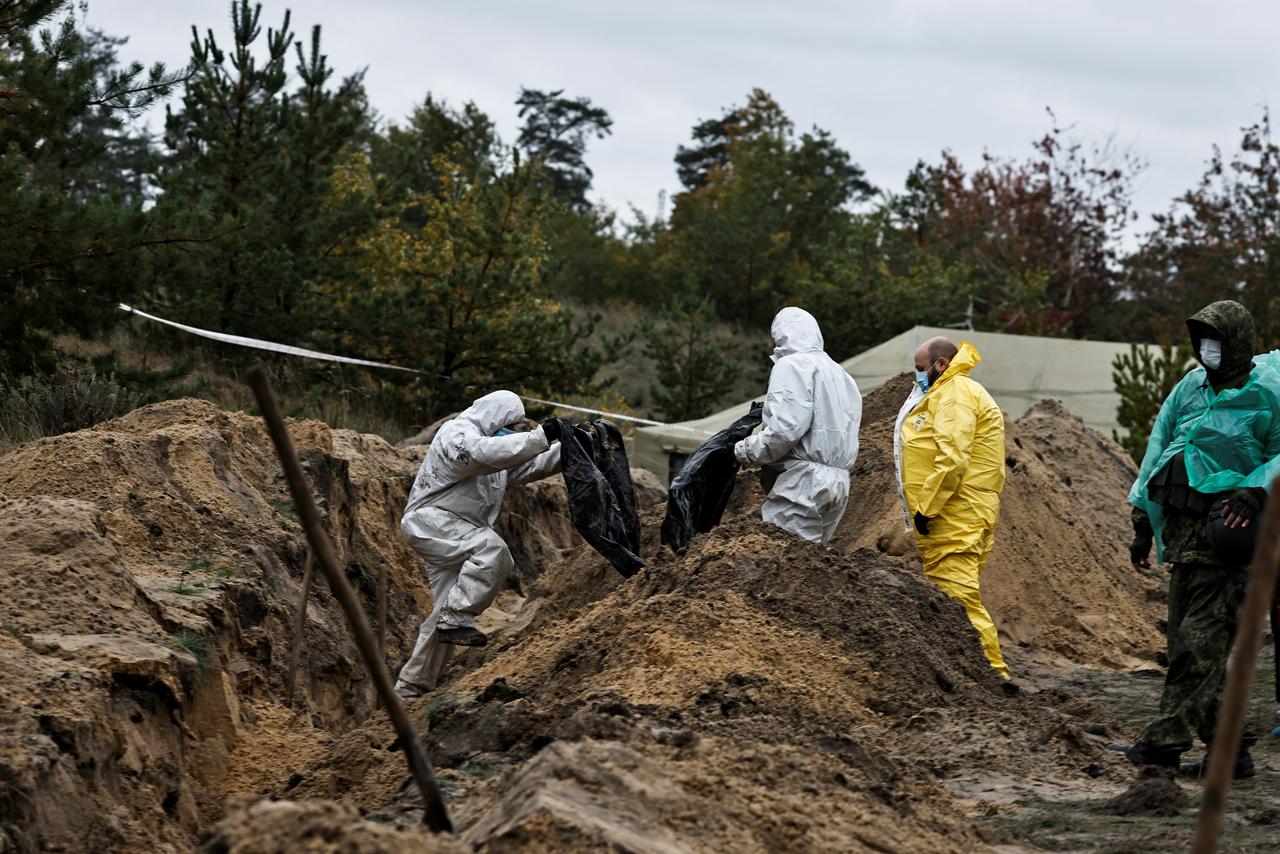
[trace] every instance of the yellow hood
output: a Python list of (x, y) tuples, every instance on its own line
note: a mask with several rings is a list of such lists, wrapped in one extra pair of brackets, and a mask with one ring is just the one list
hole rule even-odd
[(972, 369), (981, 363), (981, 356), (971, 342), (963, 341), (959, 344), (957, 354), (946, 370), (931, 387), (930, 391), (954, 376), (959, 375), (968, 376)]

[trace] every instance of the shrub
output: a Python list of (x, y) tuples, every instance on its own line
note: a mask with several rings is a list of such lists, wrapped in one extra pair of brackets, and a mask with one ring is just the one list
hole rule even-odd
[(14, 444), (86, 428), (126, 413), (139, 405), (137, 395), (120, 387), (112, 374), (101, 375), (90, 366), (65, 360), (53, 373), (0, 378), (0, 444)]

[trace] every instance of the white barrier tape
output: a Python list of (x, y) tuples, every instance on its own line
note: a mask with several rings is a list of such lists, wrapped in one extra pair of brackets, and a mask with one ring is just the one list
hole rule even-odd
[[(118, 303), (119, 310), (201, 337), (233, 345), (313, 359), (363, 366), (389, 369), (425, 375), (426, 371), (375, 361), (346, 357), (258, 339), (210, 331), (176, 322), (147, 313), (123, 303)], [(622, 420), (644, 425), (680, 429), (703, 434), (709, 431), (682, 425), (672, 424), (558, 402), (539, 399), (520, 395), (524, 401)]]
[(706, 430), (685, 425), (665, 423), (616, 413), (535, 398), (521, 395), (521, 399), (527, 402), (550, 406), (556, 408), (567, 409), (631, 422), (649, 426), (678, 429), (707, 434)]
[(198, 336), (229, 344), (314, 359), (364, 366), (391, 369), (425, 375), (425, 371), (375, 361), (350, 358), (263, 340), (215, 332), (194, 327), (161, 318), (120, 303), (119, 308), (124, 311)]

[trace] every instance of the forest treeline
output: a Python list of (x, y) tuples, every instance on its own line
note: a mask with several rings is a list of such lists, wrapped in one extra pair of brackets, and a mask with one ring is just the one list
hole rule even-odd
[[(1019, 155), (994, 154), (966, 164), (947, 151), (914, 167), (898, 186), (873, 186), (852, 152), (822, 128), (798, 128), (775, 99), (757, 88), (694, 126), (672, 156), (679, 189), (659, 213), (611, 210), (592, 201), (591, 145), (613, 133), (609, 109), (574, 89), (515, 91), (520, 123), (515, 139), (503, 139), (480, 106), (426, 91), (410, 116), (380, 116), (370, 107), (361, 72), (330, 66), (318, 24), (236, 0), (227, 19), (193, 22), (187, 68), (146, 67), (125, 59), (126, 40), (85, 27), (72, 0), (7, 0), (0, 5), (0, 367), (8, 395), (33, 395), (60, 376), (66, 397), (90, 396), (93, 382), (112, 388), (107, 410), (179, 387), (196, 359), (213, 359), (232, 370), (260, 357), (127, 320), (114, 306), (121, 301), (194, 326), (420, 368), (422, 376), (295, 363), (287, 369), (299, 400), (352, 394), (407, 430), (456, 410), (479, 390), (508, 386), (537, 397), (602, 401), (616, 379), (647, 363), (655, 382), (615, 402), (668, 420), (703, 415), (719, 404), (747, 365), (765, 361), (769, 319), (782, 304), (802, 304), (822, 320), (830, 355), (843, 359), (917, 324), (1136, 342), (1175, 342), (1184, 317), (1208, 301), (1232, 295), (1254, 311), (1267, 347), (1280, 337), (1275, 246), (1280, 234), (1280, 156), (1265, 108), (1249, 118), (1234, 151), (1207, 150), (1204, 176), (1147, 224), (1139, 222), (1132, 195), (1144, 163), (1133, 151), (1078, 139), (1049, 112), (1044, 135)], [(79, 367), (54, 343), (69, 336), (118, 343), (123, 322), (146, 351), (171, 354), (163, 371), (123, 360), (109, 348)], [(1168, 373), (1156, 360), (1119, 369), (1116, 382), (1149, 386)], [(149, 134), (137, 117), (163, 105), (163, 132)], [(637, 320), (623, 330), (600, 323), (620, 306)]]

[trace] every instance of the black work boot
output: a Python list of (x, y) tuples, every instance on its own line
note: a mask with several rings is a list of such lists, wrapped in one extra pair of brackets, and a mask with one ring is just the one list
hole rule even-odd
[[(1250, 753), (1247, 749), (1242, 749), (1236, 757), (1233, 774), (1235, 779), (1245, 779), (1254, 777), (1256, 773), (1255, 766)], [(1209, 756), (1206, 752), (1205, 758), (1198, 762), (1183, 763), (1179, 766), (1178, 773), (1182, 776), (1201, 779), (1207, 774), (1209, 765)]]
[(479, 647), (487, 644), (487, 636), (473, 627), (438, 627), (437, 633), (442, 643), (463, 646)]
[(1108, 749), (1123, 753), (1130, 762), (1137, 766), (1153, 766), (1166, 767), (1175, 769), (1179, 768), (1180, 751), (1156, 748), (1140, 740), (1132, 745), (1116, 744), (1107, 745)]

